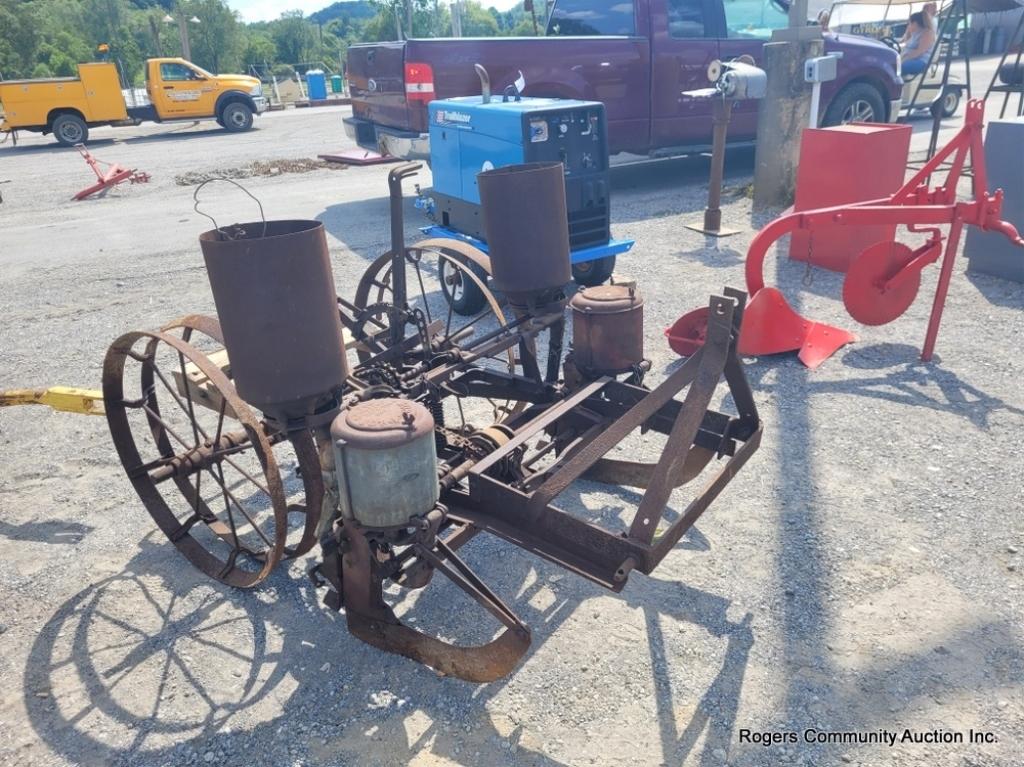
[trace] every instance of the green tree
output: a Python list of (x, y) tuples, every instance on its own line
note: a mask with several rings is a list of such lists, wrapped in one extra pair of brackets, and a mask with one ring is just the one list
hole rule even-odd
[(497, 36), (499, 32), (497, 23), (493, 15), (482, 7), (480, 3), (470, 0), (463, 5), (462, 31), (464, 36), (471, 37), (484, 37)]
[(270, 35), (263, 31), (246, 31), (244, 40), (243, 57), (243, 65), (271, 63), (276, 62), (278, 54), (277, 47)]
[(297, 10), (282, 13), (281, 18), (272, 24), (271, 34), (279, 55), (279, 61), (292, 64), (306, 61), (310, 56), (315, 43), (314, 27), (303, 17), (303, 12)]
[(23, 77), (30, 75), (35, 63), (36, 52), (39, 44), (38, 21), (34, 4), (21, 3), (16, 0), (0, 0), (0, 71), (6, 78)]
[(230, 9), (223, 0), (189, 0), (179, 5), (178, 12), (199, 20), (197, 24), (189, 24), (189, 42), (194, 63), (215, 73), (238, 71), (242, 66), (243, 39), (239, 20), (235, 12)]

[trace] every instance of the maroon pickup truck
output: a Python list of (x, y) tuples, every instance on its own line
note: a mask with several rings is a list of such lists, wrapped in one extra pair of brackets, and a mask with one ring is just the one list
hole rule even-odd
[[(346, 133), (362, 147), (414, 160), (429, 157), (427, 103), (434, 99), (480, 94), (480, 84), (472, 65), (479, 62), (488, 70), (494, 92), (499, 93), (522, 72), (526, 80), (525, 95), (602, 101), (606, 106), (610, 151), (662, 156), (703, 148), (711, 143), (710, 102), (683, 97), (683, 92), (708, 86), (706, 73), (709, 62), (750, 53), (757, 61), (773, 29), (788, 26), (784, 0), (555, 0), (544, 38), (413, 39), (399, 42), (354, 45), (348, 49), (348, 73), (354, 116), (345, 120)], [(826, 51), (842, 52), (837, 80), (822, 85), (822, 124), (832, 125), (853, 120), (882, 122), (897, 119), (902, 84), (896, 53), (883, 44), (858, 36), (827, 34)], [(735, 142), (753, 141), (756, 133), (757, 102), (740, 102), (734, 110), (729, 136)]]

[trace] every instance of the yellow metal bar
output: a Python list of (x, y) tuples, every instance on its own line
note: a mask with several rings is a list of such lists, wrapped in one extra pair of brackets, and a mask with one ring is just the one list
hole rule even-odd
[(56, 386), (45, 389), (21, 389), (0, 391), (0, 407), (32, 404), (45, 405), (57, 411), (77, 413), (88, 415), (104, 415), (103, 394), (99, 391), (68, 387)]

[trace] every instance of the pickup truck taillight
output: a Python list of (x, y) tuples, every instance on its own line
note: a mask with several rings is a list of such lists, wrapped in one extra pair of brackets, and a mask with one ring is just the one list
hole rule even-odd
[(434, 99), (434, 77), (432, 67), (427, 63), (406, 62), (404, 68), (404, 76), (407, 101), (430, 101)]

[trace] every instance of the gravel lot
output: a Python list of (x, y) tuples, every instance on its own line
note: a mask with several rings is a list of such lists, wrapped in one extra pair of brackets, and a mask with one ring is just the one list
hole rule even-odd
[[(495, 540), (476, 541), (467, 549), (470, 562), (534, 629), (534, 646), (513, 676), (488, 686), (470, 686), (350, 638), (339, 616), (320, 606), (303, 573), (310, 560), (281, 567), (260, 590), (236, 592), (201, 577), (156, 531), (116, 459), (104, 420), (25, 407), (0, 410), (0, 764), (8, 765), (743, 765), (1018, 765), (1024, 762), (1024, 651), (1022, 477), (1024, 287), (964, 272), (962, 260), (952, 283), (935, 361), (918, 362), (937, 269), (927, 269), (919, 301), (896, 323), (859, 330), (862, 339), (812, 373), (790, 356), (750, 361), (747, 368), (766, 427), (763, 447), (653, 577), (634, 576), (620, 596), (611, 594)], [(0, 150), (3, 204), (0, 208), (0, 389), (61, 384), (98, 388), (104, 350), (116, 336), (188, 313), (214, 311), (196, 238), (209, 222), (193, 212), (192, 190), (175, 177), (240, 169), (257, 160), (304, 160), (345, 147), (338, 108), (267, 114), (254, 132), (234, 137), (211, 126), (96, 130), (91, 149), (99, 158), (148, 171), (153, 181), (78, 204), (68, 199), (91, 179), (80, 157), (37, 138)], [(614, 172), (614, 236), (637, 239), (618, 269), (636, 277), (648, 300), (646, 324), (655, 383), (677, 364), (660, 331), (726, 284), (743, 286), (742, 259), (752, 233), (771, 216), (753, 214), (743, 193), (726, 195), (725, 223), (744, 232), (715, 244), (682, 226), (701, 219), (707, 160), (698, 158), (619, 168)], [(387, 249), (386, 166), (261, 174), (243, 180), (273, 218), (320, 218), (328, 230), (338, 292), (349, 296), (369, 260)], [(740, 732), (829, 731), (989, 731), (995, 743), (951, 745), (752, 744)], [(804, 268), (781, 259), (768, 268), (805, 315), (853, 327), (839, 300), (841, 279), (817, 269), (803, 288)], [(255, 218), (252, 202), (228, 186), (210, 186), (206, 207), (220, 222)], [(598, 514), (636, 500), (583, 484), (568, 494), (568, 508)], [(477, 614), (447, 616), (441, 587), (412, 609), (424, 626), (441, 617), (455, 630), (473, 625)], [(736, 151), (728, 159), (732, 190), (750, 183), (752, 153)], [(409, 201), (406, 232), (411, 241), (422, 219)]]

